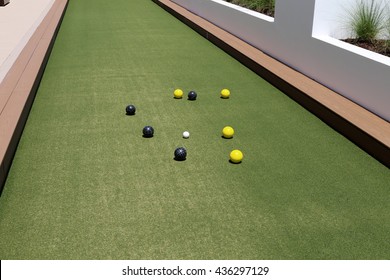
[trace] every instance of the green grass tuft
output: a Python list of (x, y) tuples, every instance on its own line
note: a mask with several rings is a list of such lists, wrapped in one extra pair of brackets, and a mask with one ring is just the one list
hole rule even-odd
[(360, 0), (352, 10), (348, 11), (348, 24), (353, 33), (353, 36), (359, 41), (364, 41), (371, 42), (376, 39), (385, 26), (385, 15), (384, 11), (381, 7), (381, 3), (373, 0), (369, 3), (365, 2), (367, 1)]

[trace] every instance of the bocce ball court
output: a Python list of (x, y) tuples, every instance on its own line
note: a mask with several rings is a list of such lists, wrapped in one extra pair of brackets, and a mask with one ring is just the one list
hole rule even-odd
[[(388, 239), (390, 212), (388, 123), (259, 51), (167, 0), (119, 0), (108, 5), (106, 1), (73, 1), (57, 0), (33, 39), (35, 44), (25, 46), (31, 53), (37, 50), (42, 60), (31, 57), (25, 66), (19, 59), (10, 71), (20, 67), (27, 69), (21, 77), (9, 75), (1, 85), (0, 93), (6, 82), (26, 94), (26, 107), (19, 109), (22, 121), (15, 124), (16, 129), (10, 137), (10, 145), (5, 154), (10, 167), (0, 199), (0, 259), (388, 259), (390, 250)], [(244, 156), (241, 163), (234, 164), (229, 161), (229, 152), (240, 149)], [(176, 147), (186, 147), (186, 160), (173, 160)], [(228, 139), (221, 136), (224, 126), (234, 127), (234, 136)], [(143, 137), (144, 126), (154, 127), (153, 137)], [(130, 103), (136, 107), (135, 115), (126, 115), (125, 109)], [(220, 91), (225, 88), (231, 91), (230, 98), (220, 98)], [(186, 93), (196, 90), (197, 100), (187, 100)], [(174, 98), (174, 90), (181, 88), (184, 93), (183, 98)], [(187, 139), (182, 135), (185, 130), (191, 134)]]

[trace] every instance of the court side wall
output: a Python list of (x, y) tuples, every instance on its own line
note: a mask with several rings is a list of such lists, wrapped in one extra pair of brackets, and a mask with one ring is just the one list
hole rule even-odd
[[(390, 122), (390, 58), (348, 44), (336, 39), (331, 36), (335, 27), (329, 27), (329, 17), (324, 16), (323, 9), (333, 9), (330, 5), (334, 2), (327, 0), (276, 0), (275, 11), (275, 19), (231, 4), (221, 0), (170, 0), (238, 37), (269, 55), (351, 100), (386, 120)], [(332, 6), (339, 11), (333, 11), (334, 16), (341, 10), (339, 5)]]

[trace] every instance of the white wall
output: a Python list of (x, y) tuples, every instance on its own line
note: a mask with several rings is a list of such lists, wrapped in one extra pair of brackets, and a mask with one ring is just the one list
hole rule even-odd
[(340, 9), (336, 4), (337, 0), (276, 0), (275, 15), (274, 21), (268, 17), (255, 13), (220, 0), (171, 0), (187, 9), (210, 21), (270, 55), (357, 103), (390, 122), (390, 58), (345, 43), (331, 37), (335, 25), (330, 26), (326, 14), (321, 9), (329, 10), (334, 9), (333, 14), (337, 14)]

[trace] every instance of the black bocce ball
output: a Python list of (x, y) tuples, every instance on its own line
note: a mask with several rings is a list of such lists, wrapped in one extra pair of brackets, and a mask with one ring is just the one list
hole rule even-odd
[(129, 115), (134, 115), (136, 111), (136, 107), (133, 105), (128, 105), (126, 108), (126, 114)]
[(174, 154), (174, 159), (178, 161), (182, 161), (186, 159), (187, 153), (186, 149), (183, 147), (178, 147), (180, 148), (176, 148)]
[(194, 91), (190, 91), (188, 94), (188, 100), (192, 100), (190, 101), (196, 100), (197, 96), (197, 93)]
[(147, 138), (153, 137), (154, 131), (153, 127), (149, 126), (145, 126), (143, 129), (143, 136)]

